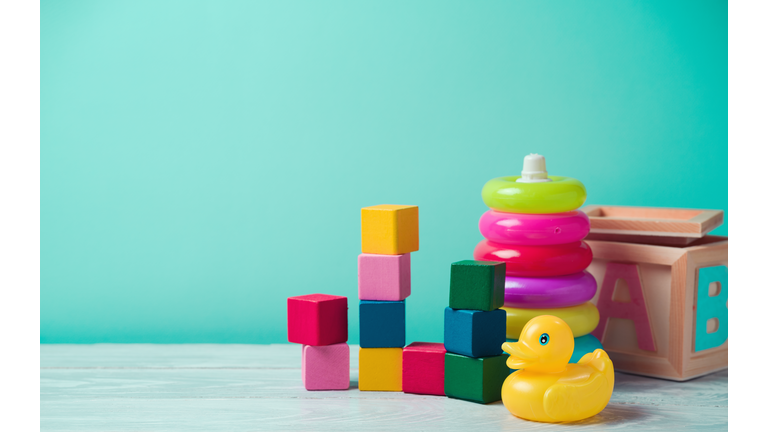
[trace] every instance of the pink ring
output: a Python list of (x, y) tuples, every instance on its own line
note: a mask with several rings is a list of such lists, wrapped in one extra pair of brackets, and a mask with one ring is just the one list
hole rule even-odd
[(507, 276), (505, 280), (505, 307), (542, 309), (543, 308), (558, 308), (574, 306), (590, 301), (594, 296), (597, 290), (597, 283), (594, 277), (587, 271), (556, 277), (532, 278)]
[(560, 276), (579, 272), (586, 269), (592, 261), (593, 255), (591, 249), (587, 243), (583, 241), (554, 245), (537, 246), (519, 245), (508, 245), (491, 242), (483, 239), (476, 247), (474, 251), (474, 259), (480, 261), (493, 261), (506, 263), (506, 276), (541, 277)]
[(577, 210), (563, 213), (543, 214), (528, 214), (506, 213), (493, 210), (489, 210), (482, 215), (479, 222), (479, 228), (482, 235), (487, 239), (494, 242), (503, 244), (536, 245), (548, 245), (568, 243), (579, 241), (586, 237), (590, 229), (589, 217), (581, 211)]

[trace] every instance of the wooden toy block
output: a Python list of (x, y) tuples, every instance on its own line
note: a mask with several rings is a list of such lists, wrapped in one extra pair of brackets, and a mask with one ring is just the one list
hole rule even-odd
[(589, 205), (581, 210), (589, 216), (590, 222), (590, 233), (586, 239), (591, 240), (615, 241), (648, 244), (685, 246), (703, 237), (709, 232), (723, 223), (725, 213), (721, 210), (680, 209), (666, 208)]
[(360, 347), (365, 348), (401, 348), (405, 346), (405, 301), (368, 301), (364, 300), (360, 302), (359, 316), (360, 330)]
[(599, 308), (600, 322), (592, 334), (599, 339), (612, 360), (617, 371), (682, 381), (727, 368), (728, 360), (727, 323), (728, 319), (727, 293), (728, 241), (726, 237), (706, 236), (685, 246), (638, 244), (613, 241), (588, 240), (595, 256), (588, 270), (598, 281), (598, 291), (592, 301)]
[(474, 358), (500, 355), (504, 352), (501, 347), (506, 340), (506, 312), (500, 309), (488, 311), (453, 309), (449, 307), (445, 309), (444, 318), (444, 339), (445, 347), (448, 352), (455, 353)]
[(402, 382), (403, 348), (361, 348), (359, 352), (359, 380), (358, 385), (360, 391), (402, 391)]
[(322, 346), (346, 342), (348, 338), (347, 297), (322, 294), (313, 294), (287, 298), (288, 338), (289, 342), (317, 346)]
[(504, 381), (511, 372), (506, 363), (508, 355), (503, 355), (477, 358), (473, 358), (451, 353), (445, 353), (445, 392), (446, 396), (485, 404), (501, 400), (501, 389)]
[(446, 350), (443, 344), (437, 343), (414, 342), (403, 349), (403, 355), (402, 390), (406, 393), (422, 394), (444, 396), (444, 386), (445, 358)]
[(449, 306), (453, 309), (464, 309), (488, 311), (492, 311), (504, 306), (505, 264), (499, 262), (466, 260), (452, 263), (451, 268)]
[(419, 247), (418, 207), (405, 205), (378, 205), (376, 206), (362, 208), (361, 212), (362, 222), (362, 252), (368, 254), (399, 255), (417, 251)]
[(326, 346), (316, 346), (304, 345), (302, 351), (302, 380), (307, 390), (345, 390), (349, 388), (350, 376), (350, 351), (347, 343), (340, 343)]
[(408, 297), (411, 292), (411, 278), (410, 253), (399, 255), (360, 254), (358, 258), (358, 292), (360, 300), (401, 301)]

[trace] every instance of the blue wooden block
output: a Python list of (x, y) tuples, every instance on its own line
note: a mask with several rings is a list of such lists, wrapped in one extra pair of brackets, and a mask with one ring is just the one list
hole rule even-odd
[(372, 301), (362, 300), (360, 303), (359, 315), (360, 331), (360, 348), (401, 348), (405, 346), (405, 301)]
[(489, 311), (454, 309), (447, 307), (445, 311), (444, 334), (444, 343), (446, 351), (475, 358), (499, 355), (503, 352), (501, 346), (506, 340), (506, 312), (500, 309)]

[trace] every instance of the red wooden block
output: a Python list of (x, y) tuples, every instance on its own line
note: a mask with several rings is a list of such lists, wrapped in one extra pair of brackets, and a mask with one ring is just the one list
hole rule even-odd
[(348, 338), (347, 297), (322, 294), (312, 294), (287, 298), (288, 336), (289, 342), (316, 346), (322, 346), (346, 342)]
[(403, 365), (402, 388), (403, 392), (408, 393), (435, 395), (444, 396), (444, 379), (445, 365), (444, 361), (446, 350), (442, 343), (414, 342), (403, 349)]

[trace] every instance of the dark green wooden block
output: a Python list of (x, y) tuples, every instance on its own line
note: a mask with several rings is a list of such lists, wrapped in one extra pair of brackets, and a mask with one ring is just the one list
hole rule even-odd
[(506, 365), (507, 355), (473, 358), (451, 353), (445, 353), (444, 389), (446, 396), (485, 404), (501, 400), (501, 390), (503, 383), (511, 371)]
[(505, 263), (486, 261), (478, 261), (466, 260), (453, 263), (451, 269), (449, 307), (453, 309), (464, 309), (490, 311), (503, 307), (504, 303)]

